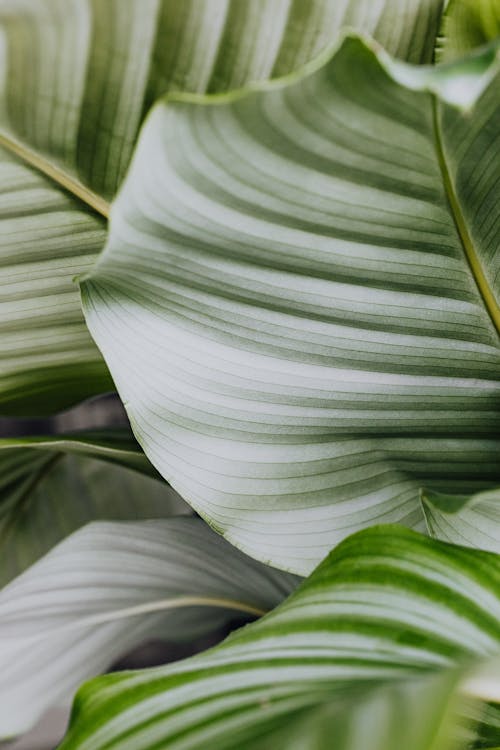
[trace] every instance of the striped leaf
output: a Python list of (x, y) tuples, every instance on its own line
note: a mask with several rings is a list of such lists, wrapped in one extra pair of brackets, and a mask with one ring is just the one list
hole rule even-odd
[[(500, 654), (500, 556), (439, 543), (402, 527), (386, 526), (363, 531), (344, 541), (282, 605), (258, 622), (231, 635), (222, 645), (188, 660), (160, 668), (105, 676), (84, 685), (77, 694), (69, 730), (60, 750), (140, 750), (251, 749), (272, 747), (276, 750), (327, 748), (342, 750), (445, 747), (441, 730), (451, 717), (453, 726), (452, 747), (462, 747), (463, 717), (471, 714), (471, 706), (448, 705), (457, 679), (449, 670), (465, 668), (474, 658)], [(481, 698), (491, 698), (491, 688), (485, 693), (485, 681), (478, 680)]]
[(345, 535), (376, 522), (396, 522), (424, 530), (419, 488), (467, 495), (499, 484), (499, 336), (498, 213), (500, 176), (495, 124), (500, 116), (494, 46), (450, 66), (417, 68), (394, 61), (372, 44), (351, 36), (320, 67), (249, 94), (194, 102), (183, 96), (158, 104), (144, 128), (133, 165), (113, 211), (108, 245), (81, 288), (87, 322), (108, 364), (140, 443), (153, 464), (196, 510), (238, 546), (256, 558), (305, 575)]
[(4, 149), (0, 149), (0, 323), (0, 413), (24, 415), (52, 413), (91, 395), (113, 389), (113, 384), (97, 348), (90, 337), (83, 320), (76, 287), (72, 278), (90, 268), (105, 240), (104, 222), (34, 169), (13, 158)]
[(81, 681), (102, 671), (127, 650), (149, 638), (162, 638), (171, 641), (192, 639), (242, 615), (254, 617), (274, 607), (297, 585), (295, 576), (267, 568), (240, 553), (208, 528), (199, 518), (173, 518), (147, 522), (92, 523), (69, 537), (0, 592), (0, 736), (4, 738), (26, 730), (50, 704), (69, 699)]
[(176, 493), (162, 481), (130, 435), (125, 431), (42, 438), (0, 439), (0, 585), (5, 584), (43, 555), (63, 538), (85, 524), (96, 519), (120, 520), (169, 517), (175, 513), (190, 513), (189, 509)]
[[(84, 325), (73, 277), (87, 269), (103, 245), (108, 202), (124, 176), (142, 119), (157, 97), (172, 89), (196, 92), (223, 91), (260, 79), (284, 75), (314, 56), (347, 25), (371, 33), (394, 54), (415, 62), (430, 61), (442, 0), (406, 0), (395, 5), (387, 0), (251, 0), (69, 0), (1, 0), (0, 5), (0, 92), (0, 142), (8, 151), (1, 151), (0, 236), (0, 354), (3, 364), (0, 375), (0, 414), (48, 414), (114, 387), (105, 366)], [(12, 160), (9, 151), (23, 158), (24, 164)], [(71, 201), (66, 190), (81, 200)]]
[(159, 96), (172, 89), (196, 92), (217, 92), (241, 87), (249, 81), (285, 75), (310, 59), (338, 36), (340, 28), (357, 28), (375, 36), (391, 53), (417, 63), (431, 60), (443, 0), (406, 0), (397, 7), (386, 0), (311, 0), (308, 4), (289, 0), (256, 0), (251, 3), (233, 0), (142, 0), (1, 0), (0, 20), (6, 39), (4, 136), (24, 141), (35, 151), (51, 155), (101, 196), (110, 197), (123, 178), (143, 116)]
[(500, 36), (500, 3), (496, 0), (449, 0), (443, 13), (436, 51), (437, 58), (442, 61), (449, 61), (465, 55), (472, 49), (484, 45)]
[(430, 534), (435, 537), (453, 543), (475, 547), (496, 552), (500, 549), (500, 489), (495, 489), (477, 493), (471, 496), (460, 496), (441, 493), (422, 491), (421, 498), (426, 521)]

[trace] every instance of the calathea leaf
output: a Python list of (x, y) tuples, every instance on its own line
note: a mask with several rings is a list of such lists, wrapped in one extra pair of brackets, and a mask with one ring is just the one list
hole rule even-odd
[[(334, 748), (344, 750), (441, 747), (443, 723), (453, 722), (453, 748), (462, 747), (463, 720), (457, 718), (470, 713), (470, 706), (447, 706), (458, 677), (448, 670), (467, 668), (473, 659), (500, 654), (500, 556), (440, 543), (401, 527), (389, 526), (364, 530), (340, 544), (320, 566), (282, 605), (258, 622), (232, 634), (222, 645), (188, 660), (157, 669), (103, 676), (84, 685), (76, 696), (70, 728), (60, 750), (150, 750), (158, 748), (173, 750), (253, 748)], [(483, 685), (479, 693), (482, 700), (492, 697)], [(428, 674), (429, 683), (420, 682)]]
[(371, 43), (349, 36), (320, 68), (247, 94), (195, 103), (183, 97), (159, 103), (145, 126), (129, 176), (114, 206), (108, 245), (81, 288), (87, 322), (109, 366), (140, 443), (155, 466), (210, 523), (253, 557), (306, 574), (343, 536), (380, 520), (425, 529), (419, 487), (467, 495), (498, 483), (500, 366), (498, 288), (498, 199), (499, 170), (493, 124), (499, 117), (494, 46), (453, 65), (417, 68), (391, 60)]
[[(403, 747), (407, 750), (458, 750), (467, 748), (471, 735), (462, 727), (457, 715), (458, 693), (461, 674), (455, 670), (447, 670), (440, 674), (405, 682), (401, 681), (395, 686), (380, 686), (367, 694), (352, 696), (349, 702), (323, 701), (317, 706), (291, 712), (291, 716), (260, 736), (245, 741), (242, 747), (246, 750), (269, 750), (279, 748), (290, 750), (347, 750), (399, 750)], [(238, 747), (234, 743), (223, 747)]]
[(453, 543), (471, 546), (496, 552), (500, 549), (500, 489), (486, 490), (470, 496), (450, 495), (443, 493), (429, 492), (424, 489), (421, 493), (422, 506), (430, 534), (435, 537)]
[(26, 730), (46, 708), (62, 699), (68, 700), (81, 681), (100, 672), (125, 651), (149, 638), (163, 638), (171, 641), (192, 639), (242, 615), (253, 618), (276, 606), (297, 584), (296, 577), (266, 567), (244, 556), (213, 532), (199, 519), (191, 517), (138, 522), (92, 523), (69, 537), (0, 592), (0, 736), (7, 737)]
[(446, 5), (442, 18), (436, 53), (437, 58), (442, 61), (449, 61), (465, 55), (472, 49), (484, 45), (500, 36), (500, 6), (497, 0), (450, 0)]
[(5, 35), (6, 71), (3, 126), (5, 140), (23, 141), (36, 152), (48, 154), (94, 190), (109, 199), (123, 178), (142, 118), (158, 97), (173, 89), (195, 92), (218, 92), (238, 88), (250, 81), (279, 77), (294, 70), (336, 39), (342, 27), (357, 28), (375, 36), (391, 53), (416, 63), (430, 62), (443, 0), (411, 0), (396, 7), (386, 0), (341, 2), (334, 0), (314, 0), (304, 4), (286, 0), (257, 0), (251, 3), (214, 0), (145, 0), (140, 5), (134, 0), (103, 2), (88, 0), (3, 0), (0, 10), (0, 23)]
[(176, 513), (190, 513), (190, 509), (173, 490), (164, 483), (147, 460), (130, 433), (124, 430), (49, 437), (6, 439), (0, 440), (0, 585), (7, 583), (66, 536), (85, 524), (96, 519), (120, 520), (168, 517)]
[(0, 174), (2, 185), (0, 196), (0, 355), (2, 363), (0, 374), (0, 414), (38, 414), (51, 413), (96, 393), (113, 389), (113, 383), (98, 351), (85, 326), (73, 277), (87, 269), (94, 261), (105, 240), (105, 223), (44, 176), (0, 149)]
[[(288, 0), (182, 0), (105, 0), (2, 0), (0, 7), (0, 91), (0, 146), (0, 173), (3, 189), (0, 198), (0, 266), (2, 305), (0, 317), (0, 414), (49, 414), (87, 397), (114, 388), (109, 374), (83, 323), (78, 295), (71, 278), (86, 270), (104, 244), (105, 219), (109, 212), (108, 202), (124, 176), (142, 119), (157, 97), (172, 89), (196, 92), (229, 90), (250, 81), (283, 75), (313, 57), (347, 25), (371, 33), (394, 54), (415, 62), (430, 61), (442, 0), (409, 0), (404, 3), (324, 0), (299, 3)], [(11, 159), (12, 152), (23, 158), (24, 164)], [(67, 191), (80, 199), (72, 202)]]

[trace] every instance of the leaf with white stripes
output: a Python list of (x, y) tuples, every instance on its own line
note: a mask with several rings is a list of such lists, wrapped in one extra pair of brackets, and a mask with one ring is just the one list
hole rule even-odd
[(422, 490), (421, 497), (424, 514), (429, 531), (432, 536), (449, 542), (497, 552), (500, 548), (500, 489), (495, 489), (482, 491), (471, 496), (452, 495)]
[(102, 671), (127, 650), (150, 638), (161, 638), (171, 641), (192, 639), (242, 615), (255, 617), (277, 605), (297, 584), (295, 576), (265, 567), (240, 553), (207, 527), (200, 519), (189, 517), (140, 522), (92, 523), (69, 537), (0, 592), (0, 737), (7, 737), (26, 730), (45, 709), (63, 699), (67, 701), (81, 681)]
[(0, 149), (0, 323), (0, 413), (22, 415), (52, 413), (96, 393), (112, 390), (113, 384), (100, 355), (85, 326), (73, 277), (91, 267), (105, 240), (104, 222), (34, 169), (13, 158), (4, 149)]
[[(500, 654), (500, 556), (448, 545), (400, 527), (386, 526), (362, 531), (340, 544), (318, 568), (282, 605), (258, 622), (232, 634), (222, 645), (188, 660), (160, 668), (105, 676), (87, 683), (77, 692), (68, 734), (60, 750), (167, 750), (284, 748), (354, 750), (362, 748), (437, 748), (436, 735), (453, 681), (449, 669), (464, 669), (475, 659)], [(427, 676), (438, 683), (426, 683), (418, 682)], [(454, 715), (454, 732), (462, 732)], [(410, 726), (416, 731), (405, 736), (404, 730)]]
[[(393, 53), (416, 62), (430, 61), (442, 0), (406, 0), (396, 6), (387, 0), (310, 0), (306, 3), (287, 0), (143, 0), (4, 0), (0, 1), (0, 121), (0, 144), (24, 159), (25, 165), (0, 152), (0, 302), (0, 414), (50, 414), (82, 399), (114, 388), (110, 376), (83, 322), (78, 294), (71, 278), (87, 270), (104, 243), (108, 198), (114, 194), (125, 173), (142, 119), (155, 99), (169, 90), (222, 91), (256, 80), (283, 75), (310, 59), (337, 37), (340, 29), (349, 25), (372, 34)], [(75, 194), (82, 202), (71, 200), (66, 191)]]
[(28, 144), (36, 152), (49, 155), (104, 197), (112, 196), (124, 175), (142, 118), (158, 97), (171, 89), (195, 92), (218, 92), (241, 87), (248, 82), (281, 76), (297, 68), (335, 40), (343, 27), (357, 28), (372, 35), (393, 54), (416, 63), (430, 62), (443, 0), (406, 0), (396, 6), (387, 0), (311, 0), (307, 4), (290, 0), (253, 0), (250, 4), (237, 0), (163, 0), (40, 0), (1, 0), (0, 25), (5, 35), (5, 67), (4, 123), (15, 138)]
[(145, 125), (130, 172), (114, 208), (107, 247), (81, 286), (86, 319), (111, 371), (137, 437), (153, 464), (196, 510), (231, 541), (256, 558), (305, 574), (343, 537), (374, 522), (397, 522), (424, 530), (419, 487), (466, 495), (499, 484), (500, 363), (498, 293), (500, 170), (494, 125), (500, 115), (495, 46), (450, 66), (415, 67), (394, 61), (372, 44), (349, 35), (325, 64), (308, 74), (243, 95), (192, 102), (183, 97), (159, 103)]
[(96, 519), (121, 520), (169, 517), (175, 514), (192, 512), (175, 492), (162, 481), (129, 433), (123, 430), (47, 437), (4, 439), (0, 440), (0, 585), (5, 584), (34, 562), (62, 539), (83, 525)]

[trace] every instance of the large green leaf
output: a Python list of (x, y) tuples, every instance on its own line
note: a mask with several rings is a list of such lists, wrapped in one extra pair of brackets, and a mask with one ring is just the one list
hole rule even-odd
[(296, 586), (297, 580), (294, 576), (267, 568), (240, 553), (207, 527), (199, 518), (174, 518), (147, 522), (93, 523), (72, 535), (0, 592), (0, 736), (6, 737), (27, 729), (48, 706), (61, 700), (68, 701), (81, 681), (100, 672), (128, 649), (152, 637), (170, 640), (188, 640), (208, 632), (240, 614), (256, 616), (274, 607)]
[(70, 533), (87, 523), (96, 519), (119, 520), (157, 518), (189, 512), (189, 508), (172, 489), (163, 483), (128, 432), (102, 432), (46, 438), (0, 439), (0, 586), (12, 579)]
[(113, 211), (108, 245), (82, 287), (87, 322), (111, 370), (139, 441), (155, 466), (208, 521), (253, 557), (305, 574), (345, 535), (375, 522), (397, 522), (424, 529), (419, 487), (466, 495), (499, 483), (500, 348), (493, 318), (498, 322), (498, 201), (499, 167), (495, 123), (500, 115), (497, 81), (490, 82), (497, 69), (494, 46), (450, 67), (418, 68), (393, 61), (371, 44), (349, 36), (331, 58), (315, 72), (247, 94), (192, 103), (184, 97), (158, 104), (144, 128), (133, 165)]
[[(104, 676), (84, 685), (77, 695), (67, 738), (60, 747), (66, 750), (157, 750), (177, 750), (247, 748), (354, 748), (426, 748), (441, 746), (437, 741), (440, 716), (453, 682), (447, 669), (467, 666), (472, 658), (500, 653), (500, 556), (439, 543), (396, 526), (367, 529), (344, 541), (282, 605), (258, 622), (232, 634), (222, 645), (186, 661), (152, 670)], [(437, 684), (417, 682), (430, 673)], [(269, 732), (273, 741), (265, 744)]]
[[(24, 166), (0, 152), (2, 234), (0, 238), (1, 293), (5, 302), (0, 321), (0, 354), (4, 363), (0, 377), (0, 412), (14, 414), (50, 413), (113, 387), (105, 366), (84, 325), (72, 277), (86, 269), (104, 243), (104, 223), (100, 214), (108, 215), (107, 201), (121, 182), (131, 156), (140, 122), (157, 96), (173, 89), (195, 92), (224, 91), (258, 79), (281, 76), (313, 57), (348, 25), (372, 34), (393, 53), (416, 62), (430, 60), (443, 0), (407, 0), (403, 3), (359, 0), (251, 0), (65, 0), (1, 0), (0, 5), (0, 113), (0, 144), (24, 158)], [(73, 202), (59, 186), (79, 197), (83, 203)]]
[(0, 176), (2, 188), (0, 192), (0, 347), (0, 413), (29, 414), (50, 413), (93, 394), (113, 389), (113, 384), (100, 355), (85, 326), (73, 277), (89, 268), (105, 240), (104, 223), (45, 177), (0, 149)]

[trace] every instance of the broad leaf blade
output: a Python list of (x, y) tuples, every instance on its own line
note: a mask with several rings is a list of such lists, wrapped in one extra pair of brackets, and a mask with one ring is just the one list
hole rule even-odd
[(2, 182), (0, 202), (0, 355), (2, 363), (0, 375), (0, 413), (25, 415), (51, 413), (96, 393), (113, 389), (113, 383), (99, 353), (85, 326), (73, 277), (84, 272), (92, 265), (105, 240), (104, 223), (46, 178), (0, 149), (0, 174)]
[(386, 0), (343, 2), (314, 0), (305, 4), (282, 0), (258, 0), (252, 2), (209, 0), (147, 0), (139, 5), (135, 0), (103, 2), (95, 0), (3, 0), (0, 17), (7, 44), (6, 112), (13, 133), (36, 149), (57, 158), (100, 194), (112, 195), (124, 175), (142, 118), (157, 98), (168, 91), (217, 92), (238, 88), (251, 81), (281, 76), (299, 67), (335, 40), (344, 27), (356, 28), (374, 35), (392, 53), (415, 62), (430, 61), (442, 4), (441, 0), (412, 0), (396, 6)]
[[(137, 437), (153, 464), (208, 521), (252, 556), (301, 573), (309, 572), (333, 545), (352, 532), (380, 520), (424, 529), (419, 487), (467, 494), (499, 483), (499, 340), (492, 318), (498, 315), (493, 291), (485, 305), (484, 286), (494, 289), (498, 201), (494, 202), (499, 164), (494, 139), (487, 140), (498, 109), (492, 108), (495, 64), (491, 49), (456, 65), (425, 70), (403, 66), (360, 40), (349, 36), (325, 66), (296, 81), (229, 99), (190, 103), (185, 97), (159, 104), (147, 122), (128, 179), (114, 207), (108, 246), (81, 289), (87, 322), (108, 363)], [(464, 107), (463, 77), (476, 77), (475, 96), (486, 86), (473, 114), (436, 103), (438, 93)], [(485, 182), (467, 160), (459, 145), (482, 151)], [(469, 226), (480, 199), (488, 200), (489, 224)], [(483, 273), (480, 283), (471, 266), (471, 251)], [(464, 189), (469, 177), (475, 193)]]
[(441, 674), (399, 683), (395, 686), (383, 686), (368, 693), (355, 694), (345, 701), (326, 701), (315, 708), (295, 712), (287, 717), (286, 723), (278, 720), (278, 729), (268, 731), (262, 736), (258, 736), (237, 745), (237, 729), (233, 735), (233, 739), (226, 742), (222, 747), (250, 750), (268, 750), (282, 748), (289, 750), (353, 750), (399, 750), (403, 747), (407, 750), (461, 750), (470, 747), (470, 740), (475, 736), (467, 729), (475, 724), (460, 719), (460, 700), (457, 695), (460, 673), (456, 670), (446, 670)]
[(108, 215), (107, 200), (114, 194), (126, 171), (142, 119), (157, 98), (169, 91), (221, 92), (258, 80), (285, 75), (307, 61), (337, 38), (341, 29), (350, 26), (372, 34), (393, 53), (414, 62), (429, 61), (443, 0), (410, 0), (395, 7), (392, 2), (318, 0), (302, 3), (289, 0), (182, 0), (30, 0), (3, 0), (0, 6), (0, 86), (5, 94), (0, 99), (0, 141), (49, 178), (35, 177), (32, 168), (19, 166), (2, 156), (4, 233), (0, 239), (0, 260), (5, 304), (0, 323), (0, 350), (5, 364), (0, 379), (0, 413), (21, 415), (53, 413), (84, 398), (114, 388), (110, 376), (84, 325), (72, 277), (86, 270), (104, 243), (104, 226), (98, 215), (90, 215), (56, 186), (69, 190), (99, 213)]
[(125, 651), (151, 637), (174, 640), (187, 640), (212, 631), (222, 623), (240, 615), (255, 616), (275, 606), (296, 586), (297, 578), (265, 567), (232, 548), (197, 518), (173, 518), (139, 523), (93, 523), (72, 535), (0, 592), (0, 736), (7, 737), (27, 729), (46, 708), (62, 699), (67, 700), (82, 680), (103, 670)]
[[(150, 750), (159, 747), (173, 749), (258, 747), (258, 740), (297, 716), (330, 704), (334, 713), (330, 738), (345, 725), (359, 737), (368, 726), (374, 733), (373, 748), (385, 738), (384, 711), (367, 721), (363, 714), (385, 707), (397, 739), (401, 740), (401, 730), (397, 731), (397, 694), (407, 683), (439, 671), (444, 680), (452, 664), (466, 666), (472, 658), (500, 652), (500, 558), (495, 555), (446, 545), (398, 527), (378, 527), (357, 534), (342, 543), (282, 605), (258, 622), (231, 635), (223, 644), (202, 655), (166, 667), (134, 673), (110, 675), (88, 683), (77, 694), (70, 731), (61, 747), (65, 750), (114, 749)], [(430, 726), (428, 736), (424, 730), (415, 746), (428, 748), (433, 733)], [(350, 748), (349, 734), (338, 733), (339, 748)], [(413, 710), (429, 717), (429, 707), (419, 701)], [(388, 700), (377, 691), (384, 686), (393, 692)], [(286, 741), (274, 747), (288, 747)], [(407, 698), (401, 697), (408, 712)]]
[(189, 513), (190, 509), (173, 490), (163, 483), (128, 432), (124, 431), (44, 438), (0, 439), (0, 585), (7, 583), (72, 532), (89, 522), (97, 519), (122, 520), (169, 517), (177, 513)]

